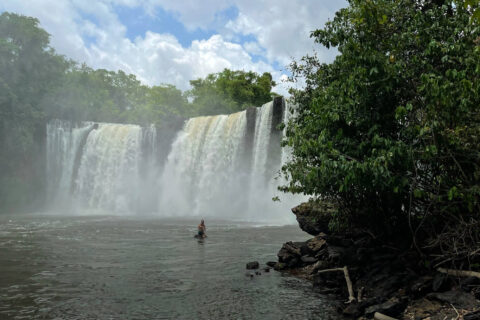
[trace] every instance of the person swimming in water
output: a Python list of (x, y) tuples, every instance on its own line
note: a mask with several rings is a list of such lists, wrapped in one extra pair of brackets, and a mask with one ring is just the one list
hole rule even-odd
[(203, 218), (198, 226), (198, 236), (202, 238), (205, 238), (206, 236), (206, 228)]

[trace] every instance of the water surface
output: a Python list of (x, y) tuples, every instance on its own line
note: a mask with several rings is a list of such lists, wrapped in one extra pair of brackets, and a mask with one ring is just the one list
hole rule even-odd
[(67, 217), (34, 215), (20, 216), (4, 216), (0, 217), (0, 319), (7, 319), (338, 319), (328, 298), (314, 291), (310, 282), (274, 271), (251, 277), (245, 267), (246, 262), (257, 260), (263, 265), (268, 261), (274, 260), (282, 243), (288, 240), (301, 241), (309, 237), (296, 226), (264, 227), (224, 221), (206, 221), (208, 237), (203, 243), (192, 238), (198, 221), (118, 217)]

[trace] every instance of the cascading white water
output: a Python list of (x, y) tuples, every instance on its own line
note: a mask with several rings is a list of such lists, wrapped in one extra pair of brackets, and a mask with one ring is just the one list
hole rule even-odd
[(93, 123), (85, 122), (78, 125), (65, 121), (54, 119), (47, 124), (47, 164), (48, 190), (47, 195), (53, 206), (58, 207), (63, 207), (67, 206), (70, 200), (69, 196), (72, 186), (72, 181), (75, 162), (76, 157), (79, 155), (82, 143), (86, 138), (86, 136), (93, 127)]
[(139, 165), (141, 153), (141, 142), (142, 132), (141, 127), (134, 125), (100, 124), (98, 128), (90, 133), (87, 139), (78, 170), (74, 193), (79, 204), (92, 208), (109, 209), (123, 212), (133, 210), (138, 199)]
[(245, 111), (226, 116), (226, 115), (193, 118), (188, 120), (174, 142), (161, 178), (159, 194), (160, 198), (159, 207), (160, 214), (170, 216), (211, 216), (232, 219), (268, 222), (272, 223), (293, 221), (288, 211), (291, 203), (274, 203), (271, 198), (278, 194), (276, 181), (272, 179), (281, 167), (280, 158), (276, 167), (270, 167), (268, 160), (269, 146), (271, 142), (273, 103), (269, 102), (256, 110), (252, 149), (246, 149), (247, 129), (247, 117)]
[[(259, 108), (252, 109), (249, 117), (245, 111), (234, 114), (192, 118), (188, 120), (171, 145), (171, 150), (162, 169), (159, 158), (165, 151), (157, 150), (157, 146), (166, 146), (164, 142), (160, 143), (155, 126), (143, 127), (133, 125), (85, 122), (74, 125), (67, 121), (53, 120), (48, 124), (47, 131), (49, 194), (53, 206), (70, 205), (70, 210), (83, 209), (115, 213), (157, 212), (159, 216), (199, 216), (273, 223), (293, 222), (294, 217), (288, 211), (299, 199), (279, 193), (277, 186), (285, 181), (276, 181), (281, 166), (288, 158), (288, 150), (280, 150), (280, 133), (273, 128), (275, 122), (288, 120), (286, 110), (282, 119), (278, 119), (283, 106), (270, 102)], [(280, 196), (282, 202), (272, 202), (273, 196)]]
[(242, 158), (242, 145), (246, 129), (246, 112), (240, 112), (235, 114), (193, 118), (187, 121), (183, 129), (174, 142), (161, 178), (159, 207), (162, 214), (170, 216), (199, 215), (216, 215), (220, 212), (224, 212), (226, 207), (231, 207), (241, 195), (237, 179), (241, 179), (240, 162)]
[[(141, 126), (133, 125), (98, 123), (83, 123), (73, 127), (69, 121), (53, 120), (47, 125), (47, 157), (50, 197), (53, 207), (65, 209), (65, 205), (73, 205), (73, 209), (113, 210), (115, 212), (131, 212), (136, 210), (141, 197), (141, 191), (149, 189), (141, 184), (140, 169), (141, 162), (149, 163), (150, 169), (154, 166), (151, 159), (155, 156), (155, 148), (156, 132), (154, 126), (142, 130)], [(150, 156), (145, 158), (147, 152)]]

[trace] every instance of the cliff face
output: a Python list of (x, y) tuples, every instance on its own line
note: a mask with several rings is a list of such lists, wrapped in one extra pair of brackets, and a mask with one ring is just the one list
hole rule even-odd
[(314, 236), (315, 236), (322, 232), (328, 233), (329, 229), (329, 225), (331, 218), (332, 214), (335, 213), (336, 209), (335, 205), (333, 203), (318, 201), (311, 201), (309, 202), (303, 203), (293, 208), (292, 211), (296, 216), (297, 221), (301, 229), (306, 232)]

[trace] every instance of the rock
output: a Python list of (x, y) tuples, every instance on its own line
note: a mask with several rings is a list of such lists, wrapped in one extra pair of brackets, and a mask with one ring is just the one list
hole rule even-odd
[(310, 202), (303, 203), (298, 206), (292, 208), (292, 212), (296, 215), (297, 222), (302, 230), (314, 236), (315, 236), (322, 232), (328, 232), (329, 228), (328, 228), (331, 217), (333, 213), (337, 211), (336, 206), (331, 203), (324, 201), (308, 201)]
[(277, 262), (274, 261), (270, 261), (266, 263), (266, 265), (273, 268)]
[[(291, 242), (286, 242), (288, 243), (284, 243), (282, 247), (277, 254), (279, 261), (280, 262), (285, 263), (289, 265), (294, 266), (298, 263), (298, 261), (302, 254), (301, 253), (301, 249), (293, 243)], [(291, 262), (293, 261), (294, 263)]]
[(275, 262), (274, 269), (275, 270), (277, 270), (278, 271), (286, 269), (287, 265), (286, 264), (281, 262), (277, 262), (276, 264)]
[(300, 261), (301, 261), (300, 258), (294, 257), (296, 258), (291, 259), (287, 264), (287, 267), (290, 268), (294, 268), (299, 267), (301, 266)]
[(261, 272), (260, 271), (256, 271), (255, 274), (257, 275), (261, 275)]
[(257, 269), (259, 268), (259, 264), (258, 261), (252, 261), (254, 262), (250, 262), (246, 264), (246, 269)]
[(343, 314), (350, 317), (354, 318), (358, 317), (363, 314), (363, 308), (357, 303), (351, 303), (343, 310)]
[(330, 264), (327, 261), (323, 260), (318, 260), (313, 266), (312, 273), (314, 273), (318, 271), (319, 270), (321, 270), (329, 268)]
[(369, 307), (365, 310), (365, 314), (368, 318), (372, 316), (377, 312), (393, 317), (400, 315), (401, 311), (402, 313), (406, 306), (406, 305), (405, 301), (403, 301), (397, 298), (393, 298), (388, 301), (381, 304), (374, 305)]
[(266, 271), (266, 273), (270, 272), (270, 269), (272, 268), (269, 267), (267, 267), (263, 269), (265, 273)]
[(478, 311), (471, 312), (464, 315), (463, 319), (466, 320), (480, 320), (480, 310), (476, 310)]
[(306, 242), (307, 247), (314, 253), (316, 253), (318, 252), (326, 246), (327, 242), (323, 237), (319, 236), (318, 236), (311, 239)]
[(301, 257), (301, 261), (306, 264), (312, 264), (316, 262), (318, 262), (316, 261), (318, 260), (313, 257), (305, 255)]
[(453, 291), (449, 291), (441, 293), (431, 293), (427, 295), (427, 298), (437, 300), (449, 304), (451, 304), (457, 308), (464, 309), (470, 309), (475, 307), (479, 307), (480, 305), (474, 297), (473, 295), (460, 291), (455, 291), (451, 290)]

